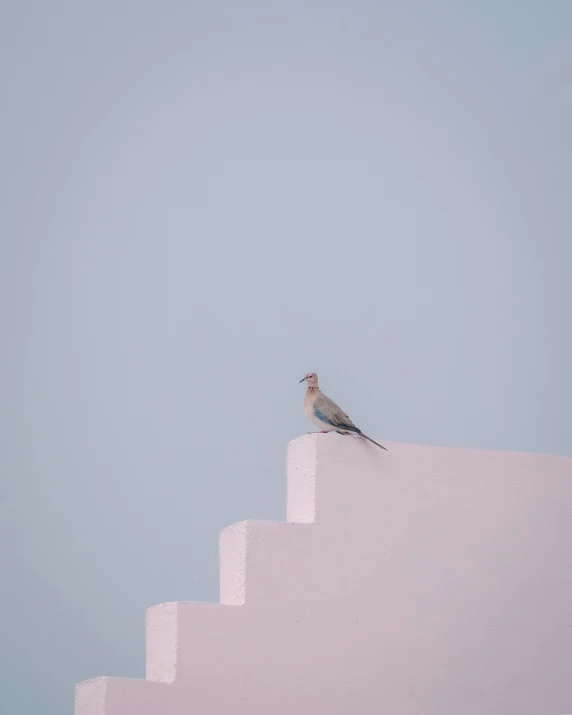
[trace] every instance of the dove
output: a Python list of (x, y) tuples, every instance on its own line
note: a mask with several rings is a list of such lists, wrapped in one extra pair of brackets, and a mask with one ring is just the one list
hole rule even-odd
[(320, 390), (317, 373), (307, 373), (299, 382), (306, 382), (307, 387), (304, 399), (304, 410), (306, 415), (312, 423), (319, 427), (323, 433), (335, 431), (340, 434), (355, 434), (371, 442), (382, 449), (387, 450), (386, 448), (363, 433), (341, 409), (338, 405)]

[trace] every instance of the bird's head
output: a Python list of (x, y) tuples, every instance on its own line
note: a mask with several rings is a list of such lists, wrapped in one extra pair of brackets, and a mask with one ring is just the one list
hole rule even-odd
[(311, 387), (318, 387), (318, 377), (316, 373), (307, 373), (300, 381), (300, 383), (305, 381), (308, 386)]

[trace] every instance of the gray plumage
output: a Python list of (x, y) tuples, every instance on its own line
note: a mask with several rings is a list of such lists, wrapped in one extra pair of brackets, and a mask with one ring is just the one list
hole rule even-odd
[(346, 413), (330, 398), (320, 391), (314, 402), (314, 410), (317, 415), (325, 417), (330, 424), (358, 432), (360, 431), (354, 424)]

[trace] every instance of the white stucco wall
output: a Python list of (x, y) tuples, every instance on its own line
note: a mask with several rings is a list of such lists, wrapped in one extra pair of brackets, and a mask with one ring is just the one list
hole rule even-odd
[(301, 437), (288, 446), (288, 522), (242, 522), (222, 531), (220, 543), (221, 603), (169, 603), (150, 608), (147, 618), (147, 681), (100, 677), (77, 686), (76, 715), (416, 715), (560, 715), (572, 711), (572, 458), (388, 444), (388, 453), (357, 438), (318, 434)]

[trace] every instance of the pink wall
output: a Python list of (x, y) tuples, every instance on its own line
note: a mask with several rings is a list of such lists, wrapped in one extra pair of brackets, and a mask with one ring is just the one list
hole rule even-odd
[(388, 453), (357, 438), (318, 434), (301, 437), (288, 446), (288, 522), (241, 522), (223, 531), (220, 538), (221, 604), (186, 602), (160, 604), (147, 613), (147, 681), (101, 677), (76, 686), (76, 715), (461, 715), (562, 715), (572, 709), (572, 458), (388, 444)]

